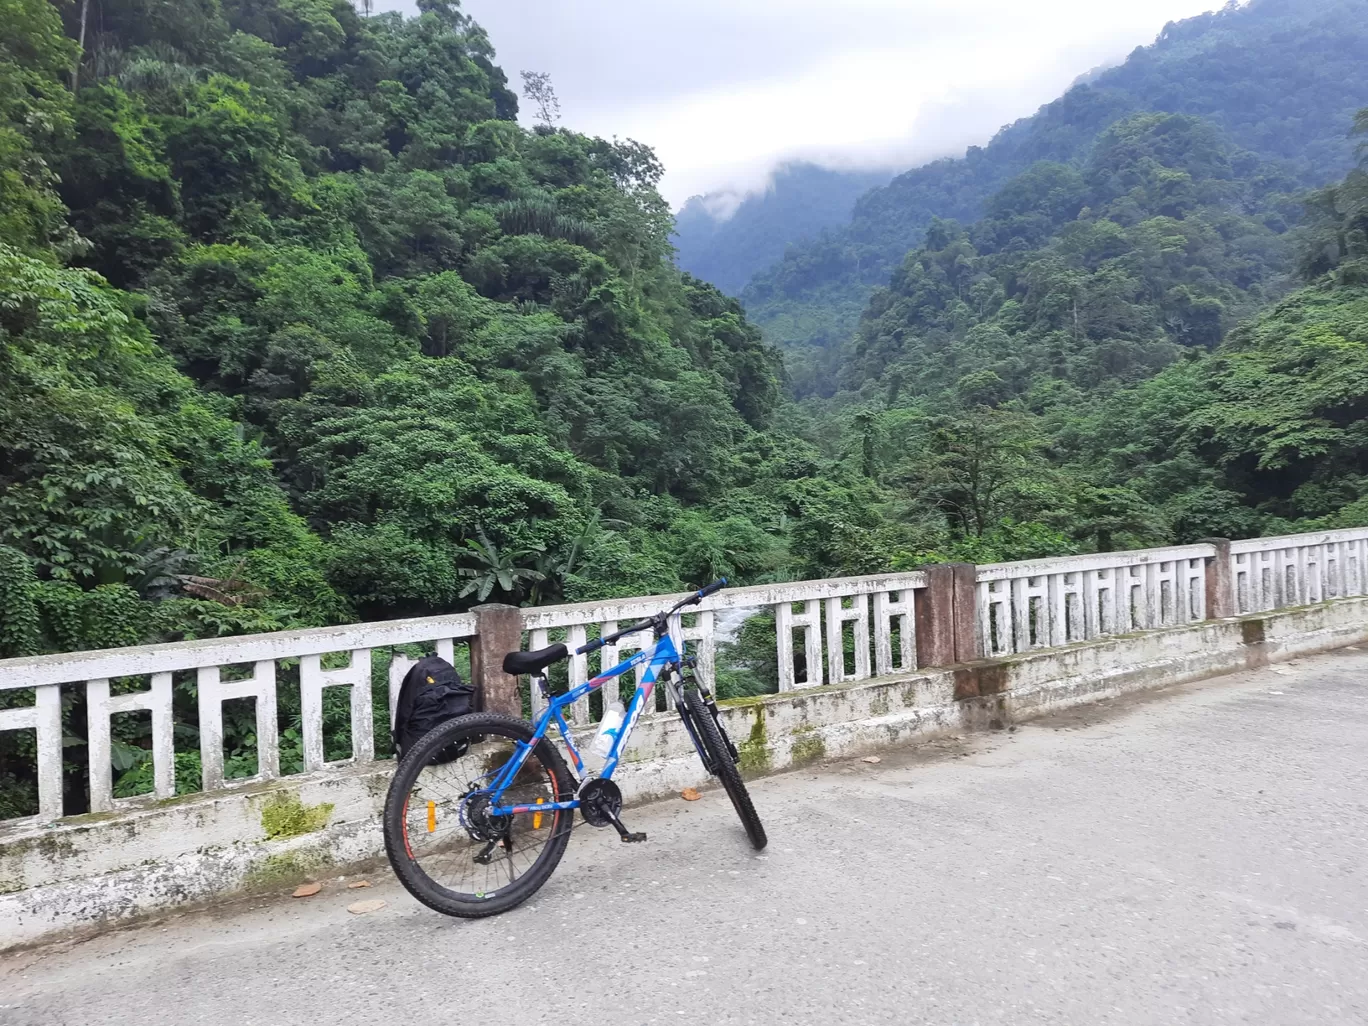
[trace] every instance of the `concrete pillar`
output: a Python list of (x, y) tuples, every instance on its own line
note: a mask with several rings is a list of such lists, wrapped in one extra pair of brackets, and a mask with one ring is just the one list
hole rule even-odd
[(1210, 538), (1202, 541), (1215, 547), (1215, 555), (1206, 560), (1205, 581), (1206, 619), (1220, 619), (1235, 616), (1237, 612), (1234, 591), (1234, 577), (1231, 564), (1230, 539)]
[(486, 604), (474, 608), (477, 632), (470, 645), (472, 682), (479, 688), (480, 708), (485, 711), (494, 712), (522, 719), (523, 711), (518, 678), (502, 672), (502, 664), (505, 654), (522, 649), (522, 611), (517, 607), (501, 604)]
[(925, 567), (928, 586), (917, 598), (916, 613), (917, 662), (919, 667), (943, 667), (976, 660), (979, 656), (977, 648), (976, 567), (965, 562)]

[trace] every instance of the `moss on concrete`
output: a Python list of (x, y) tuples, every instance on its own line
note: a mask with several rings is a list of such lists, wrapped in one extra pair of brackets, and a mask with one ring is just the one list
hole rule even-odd
[(258, 890), (296, 882), (332, 865), (334, 860), (323, 850), (316, 848), (310, 848), (277, 853), (267, 856), (248, 870), (243, 879), (243, 888), (250, 890)]
[(740, 765), (743, 773), (749, 775), (758, 775), (768, 772), (772, 766), (767, 735), (765, 705), (759, 704), (754, 707), (754, 719), (748, 739), (739, 745)]
[(282, 791), (272, 796), (263, 807), (261, 817), (262, 827), (267, 839), (278, 839), (298, 836), (320, 830), (328, 824), (334, 807), (333, 803), (324, 803), (314, 806), (305, 806), (294, 792)]
[(825, 743), (819, 732), (812, 725), (794, 729), (790, 752), (792, 764), (796, 766), (805, 766), (822, 760), (826, 755)]
[(16, 864), (30, 853), (35, 853), (53, 862), (61, 861), (73, 857), (77, 854), (75, 846), (70, 838), (61, 833), (54, 832), (34, 835), (9, 842), (0, 843), (0, 860), (14, 860)]

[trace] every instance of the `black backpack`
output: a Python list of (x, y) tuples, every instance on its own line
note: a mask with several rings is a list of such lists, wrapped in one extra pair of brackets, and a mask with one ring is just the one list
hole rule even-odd
[[(441, 723), (476, 711), (476, 688), (462, 681), (456, 669), (447, 661), (437, 656), (428, 656), (418, 661), (407, 673), (401, 685), (396, 706), (393, 736), (396, 754), (401, 758), (428, 732)], [(463, 754), (468, 745), (451, 745), (435, 757), (433, 763), (449, 762)]]

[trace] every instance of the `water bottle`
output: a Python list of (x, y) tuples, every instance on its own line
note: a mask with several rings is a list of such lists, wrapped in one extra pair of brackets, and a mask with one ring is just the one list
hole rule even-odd
[(615, 701), (605, 709), (600, 723), (599, 730), (590, 748), (591, 752), (603, 760), (607, 760), (618, 737), (625, 718), (625, 708), (621, 701)]

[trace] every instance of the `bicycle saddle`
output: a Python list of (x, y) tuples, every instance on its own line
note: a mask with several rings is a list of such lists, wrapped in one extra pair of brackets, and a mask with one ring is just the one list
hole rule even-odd
[(503, 659), (503, 669), (505, 673), (516, 676), (527, 674), (537, 674), (553, 663), (567, 657), (569, 652), (565, 644), (558, 643), (535, 651), (525, 652), (510, 652)]

